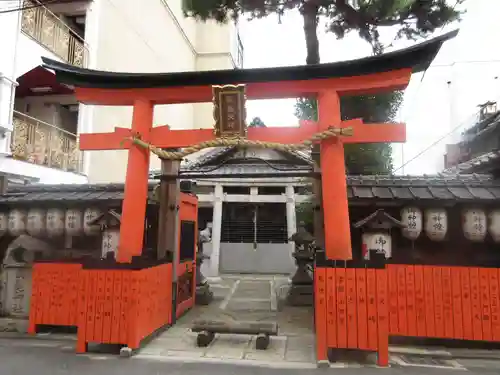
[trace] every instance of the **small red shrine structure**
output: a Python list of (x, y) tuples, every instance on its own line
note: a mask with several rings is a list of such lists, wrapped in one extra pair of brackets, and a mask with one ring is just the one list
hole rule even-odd
[[(180, 266), (178, 257), (173, 257), (174, 266), (161, 265), (155, 268), (142, 268), (137, 261), (143, 253), (144, 225), (148, 195), (148, 176), (150, 152), (176, 161), (187, 152), (162, 150), (169, 149), (197, 150), (230, 140), (268, 147), (296, 147), (300, 144), (308, 146), (319, 142), (321, 147), (322, 202), (325, 228), (324, 253), (318, 257), (315, 267), (315, 308), (318, 360), (326, 360), (328, 347), (365, 349), (379, 351), (379, 364), (387, 366), (387, 280), (383, 269), (354, 269), (357, 263), (348, 263), (352, 258), (351, 231), (349, 218), (343, 143), (404, 142), (406, 138), (405, 126), (401, 124), (364, 124), (361, 119), (341, 121), (340, 99), (341, 95), (357, 95), (404, 89), (408, 84), (412, 74), (427, 69), (443, 43), (457, 34), (452, 32), (406, 49), (352, 61), (317, 65), (259, 69), (151, 74), (102, 72), (78, 68), (44, 58), (45, 67), (55, 71), (58, 81), (74, 86), (77, 98), (81, 103), (99, 105), (134, 106), (131, 128), (116, 128), (113, 133), (80, 134), (80, 150), (98, 150), (129, 149), (128, 160), (116, 265), (136, 265), (130, 275), (121, 275), (121, 288), (129, 289), (133, 304), (124, 306), (120, 316), (131, 335), (110, 341), (137, 348), (141, 339), (164, 325), (174, 323), (176, 318), (166, 317), (170, 313), (177, 317), (180, 307), (167, 308), (167, 299), (176, 300), (180, 273), (184, 268)], [(302, 96), (317, 96), (319, 109), (319, 122), (302, 122), (299, 127), (281, 128), (246, 128), (244, 99), (296, 98)], [(171, 130), (169, 126), (153, 127), (153, 110), (155, 105), (207, 102), (214, 100), (217, 112), (215, 129)], [(101, 299), (113, 298), (112, 291), (103, 290), (99, 278), (106, 279), (107, 275), (95, 276), (97, 281), (80, 284), (78, 311), (74, 318), (79, 329), (79, 351), (85, 351), (86, 338), (85, 321), (94, 321), (97, 307), (86, 302), (96, 287)], [(349, 317), (349, 312), (340, 309), (354, 285), (366, 296), (377, 295), (377, 302), (360, 301), (359, 321), (364, 323), (358, 327)], [(166, 295), (158, 289), (167, 289), (162, 281), (166, 278), (171, 279), (172, 289)], [(35, 269), (35, 288), (42, 288), (43, 277)], [(61, 274), (63, 265), (51, 264), (52, 275)], [(347, 286), (337, 293), (334, 285), (344, 283), (347, 277)], [(36, 311), (39, 303), (36, 297), (31, 307)], [(80, 271), (77, 265), (72, 265), (73, 275)], [(170, 228), (178, 224), (169, 221)]]

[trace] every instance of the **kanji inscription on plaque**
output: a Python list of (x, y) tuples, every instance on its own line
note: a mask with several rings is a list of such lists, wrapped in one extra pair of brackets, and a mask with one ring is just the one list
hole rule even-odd
[(214, 130), (216, 137), (246, 137), (246, 114), (245, 103), (246, 99), (245, 94), (245, 85), (226, 85), (224, 86), (213, 86), (214, 119), (215, 121)]

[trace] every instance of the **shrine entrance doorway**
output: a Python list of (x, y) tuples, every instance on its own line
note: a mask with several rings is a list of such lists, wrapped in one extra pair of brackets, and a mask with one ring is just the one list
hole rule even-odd
[(221, 223), (220, 263), (219, 268), (221, 273), (262, 274), (290, 274), (294, 266), (291, 255), (293, 250), (290, 245), (287, 229), (286, 203), (223, 203)]

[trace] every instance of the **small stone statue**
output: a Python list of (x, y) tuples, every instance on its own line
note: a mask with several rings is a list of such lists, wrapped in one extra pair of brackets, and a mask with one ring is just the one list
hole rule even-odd
[(210, 286), (207, 280), (204, 276), (201, 271), (201, 266), (204, 260), (210, 258), (203, 254), (203, 243), (207, 243), (211, 241), (211, 230), (207, 227), (199, 232), (197, 248), (196, 271), (196, 279), (197, 283), (196, 288), (196, 303), (200, 305), (207, 305), (211, 302), (213, 298), (213, 294), (211, 290), (210, 291)]

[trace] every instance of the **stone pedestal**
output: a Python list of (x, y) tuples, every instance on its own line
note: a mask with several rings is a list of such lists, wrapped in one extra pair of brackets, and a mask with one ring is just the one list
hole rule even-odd
[(287, 298), (287, 304), (294, 306), (310, 306), (314, 305), (314, 285), (311, 265), (313, 261), (313, 255), (308, 251), (301, 250), (303, 251), (296, 251), (293, 255), (296, 261), (297, 269), (291, 280), (291, 286)]
[(207, 305), (211, 303), (213, 299), (213, 293), (210, 289), (208, 282), (204, 283), (206, 284), (198, 285), (196, 287), (196, 295), (195, 300), (197, 305)]
[[(207, 257), (203, 253), (202, 251), (199, 251), (197, 255), (196, 268), (196, 284), (197, 282), (196, 288), (195, 301), (197, 305), (208, 305), (213, 299), (213, 293), (210, 289), (210, 286), (207, 280), (204, 276), (201, 271), (201, 266), (203, 262)], [(200, 249), (202, 248), (201, 243), (198, 248)]]

